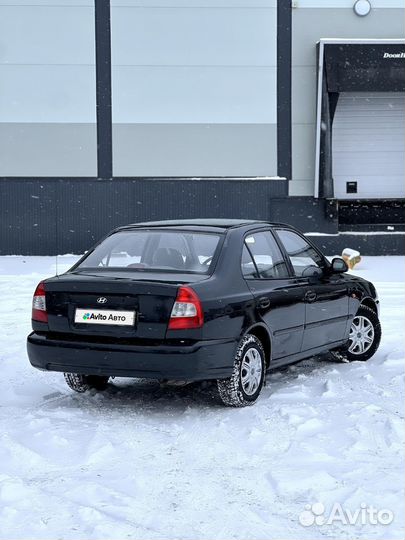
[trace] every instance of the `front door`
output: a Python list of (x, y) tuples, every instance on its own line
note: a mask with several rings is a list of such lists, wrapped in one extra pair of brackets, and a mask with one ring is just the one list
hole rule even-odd
[[(293, 231), (286, 229), (278, 229), (277, 233), (290, 259), (297, 280), (305, 289), (305, 327), (302, 345), (302, 352), (338, 342), (345, 339), (349, 313), (348, 286), (342, 274), (333, 274), (327, 271), (328, 266), (325, 259), (304, 237)], [(323, 272), (318, 279), (304, 277), (303, 272), (310, 266), (316, 266)]]

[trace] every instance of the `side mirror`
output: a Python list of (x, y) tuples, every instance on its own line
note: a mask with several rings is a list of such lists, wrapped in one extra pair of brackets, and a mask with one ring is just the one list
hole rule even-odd
[(335, 273), (343, 273), (348, 271), (348, 266), (346, 262), (341, 258), (337, 257), (332, 260), (332, 272)]
[(302, 277), (305, 277), (315, 281), (320, 279), (323, 275), (323, 273), (322, 269), (314, 265), (310, 265), (305, 268), (302, 273)]

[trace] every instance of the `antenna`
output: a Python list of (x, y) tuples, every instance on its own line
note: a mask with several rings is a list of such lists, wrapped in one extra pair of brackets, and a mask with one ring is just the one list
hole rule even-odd
[(55, 227), (55, 249), (56, 247), (55, 262), (56, 274), (58, 277), (58, 252), (59, 254), (58, 245), (58, 227), (59, 207), (59, 190), (55, 188), (56, 198), (56, 206)]

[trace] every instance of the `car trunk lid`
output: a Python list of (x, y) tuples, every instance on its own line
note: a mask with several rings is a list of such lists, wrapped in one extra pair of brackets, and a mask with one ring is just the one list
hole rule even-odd
[(172, 308), (180, 285), (205, 278), (206, 276), (196, 276), (185, 274), (176, 274), (140, 273), (135, 278), (124, 271), (101, 271), (89, 272), (69, 273), (46, 281), (45, 287), (48, 316), (48, 324), (50, 332), (91, 336), (103, 336), (121, 338), (164, 339)]

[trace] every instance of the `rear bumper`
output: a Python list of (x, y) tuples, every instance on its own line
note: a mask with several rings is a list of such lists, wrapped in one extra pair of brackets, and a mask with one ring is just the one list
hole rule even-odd
[(87, 343), (83, 341), (64, 341), (49, 339), (45, 336), (33, 332), (27, 338), (27, 351), (31, 365), (37, 369), (82, 374), (178, 380), (201, 380), (223, 378), (229, 377), (232, 373), (234, 356), (237, 343), (233, 340), (221, 340), (199, 341), (189, 345), (161, 345), (155, 346)]

